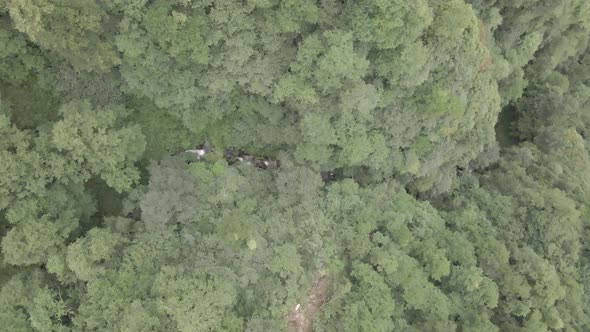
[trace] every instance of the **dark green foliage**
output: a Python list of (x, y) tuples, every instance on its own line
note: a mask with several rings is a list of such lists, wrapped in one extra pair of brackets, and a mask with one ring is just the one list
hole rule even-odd
[(588, 147), (590, 131), (590, 6), (587, 0), (550, 1), (530, 0), (370, 0), (348, 1), (326, 0), (154, 0), (0, 0), (0, 331), (590, 331), (590, 151)]

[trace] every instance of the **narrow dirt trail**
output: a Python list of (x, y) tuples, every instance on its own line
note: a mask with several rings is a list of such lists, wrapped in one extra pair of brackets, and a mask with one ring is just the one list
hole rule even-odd
[(321, 307), (326, 301), (329, 288), (331, 284), (330, 279), (326, 275), (321, 276), (317, 276), (314, 281), (305, 302), (297, 305), (288, 313), (288, 332), (309, 332), (313, 331), (313, 320), (319, 311)]

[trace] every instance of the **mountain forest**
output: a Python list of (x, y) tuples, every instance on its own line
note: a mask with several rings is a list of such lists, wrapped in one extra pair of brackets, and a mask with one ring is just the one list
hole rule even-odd
[(590, 2), (586, 0), (0, 0), (0, 331), (15, 331), (235, 331), (342, 332), (419, 331), (496, 332), (590, 331)]

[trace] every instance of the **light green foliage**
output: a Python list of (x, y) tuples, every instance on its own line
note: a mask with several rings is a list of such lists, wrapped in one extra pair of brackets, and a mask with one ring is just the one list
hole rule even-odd
[(75, 102), (64, 105), (59, 111), (63, 119), (55, 124), (52, 130), (52, 140), (58, 150), (64, 152), (81, 168), (93, 174), (99, 174), (107, 184), (120, 192), (129, 190), (132, 184), (139, 179), (139, 174), (132, 163), (142, 156), (145, 146), (145, 140), (138, 126), (130, 126), (124, 127), (120, 125), (121, 118), (127, 114), (123, 108), (114, 106), (104, 109), (93, 110), (88, 102)]
[(453, 96), (450, 92), (443, 89), (439, 87), (434, 87), (422, 103), (422, 107), (421, 111), (425, 113), (427, 117), (439, 116), (444, 113), (450, 114), (451, 116), (460, 117), (463, 112), (463, 107), (457, 97)]
[(64, 300), (59, 288), (54, 288), (51, 281), (39, 271), (33, 271), (29, 273), (20, 273), (13, 276), (2, 289), (0, 299), (0, 322), (3, 327), (15, 331), (67, 331), (67, 328), (61, 324), (61, 320), (68, 316), (71, 312), (71, 304), (68, 300)]
[(419, 38), (425, 28), (429, 26), (433, 19), (432, 10), (428, 5), (428, 1), (422, 0), (409, 3), (402, 1), (362, 1), (356, 2), (351, 6), (350, 13), (350, 18), (352, 27), (357, 39), (363, 42), (370, 43), (374, 43), (378, 49), (392, 49), (404, 44), (408, 44)]
[(395, 50), (389, 50), (375, 51), (372, 63), (375, 67), (375, 74), (381, 77), (393, 86), (398, 86), (406, 89), (418, 86), (427, 80), (432, 66), (430, 62), (430, 53), (428, 47), (423, 44), (420, 40), (415, 40)]
[(2, 50), (0, 50), (0, 59), (2, 59), (0, 67), (0, 78), (4, 83), (18, 84), (23, 83), (34, 70), (39, 70), (43, 64), (43, 59), (35, 50), (26, 43), (26, 39), (21, 36), (11, 28), (10, 21), (3, 17), (0, 17), (0, 44), (3, 45)]
[[(146, 228), (151, 231), (155, 231), (162, 228), (167, 224), (176, 222), (180, 223), (189, 222), (197, 209), (188, 207), (194, 203), (191, 200), (191, 194), (196, 194), (196, 187), (193, 179), (190, 174), (184, 169), (182, 160), (177, 159), (175, 160), (165, 160), (160, 164), (165, 167), (152, 166), (151, 172), (154, 174), (150, 179), (148, 187), (148, 191), (143, 198), (141, 203), (142, 213), (142, 218)], [(159, 167), (162, 171), (157, 171)]]
[(207, 45), (202, 36), (207, 33), (202, 31), (205, 18), (194, 14), (189, 16), (181, 12), (172, 11), (166, 6), (158, 6), (148, 12), (142, 22), (148, 35), (152, 37), (156, 46), (165, 51), (171, 57), (175, 60), (181, 63), (189, 63), (206, 64), (208, 61), (208, 50)]
[(121, 115), (108, 110), (101, 113), (91, 113), (88, 103), (70, 103), (61, 109), (61, 118), (56, 124), (41, 126), (37, 132), (18, 129), (2, 116), (2, 130), (3, 144), (1, 152), (3, 161), (2, 168), (2, 192), (0, 198), (0, 207), (11, 225), (2, 241), (4, 259), (14, 265), (45, 264), (50, 258), (58, 261), (69, 238), (79, 227), (81, 221), (86, 222), (95, 211), (95, 204), (91, 194), (82, 185), (93, 176), (100, 176), (111, 186), (119, 191), (129, 190), (132, 183), (140, 176), (132, 163), (142, 154), (144, 144), (142, 136), (132, 127), (115, 128)]
[(105, 70), (121, 62), (113, 49), (113, 44), (102, 40), (106, 37), (111, 37), (108, 31), (109, 19), (97, 2), (89, 0), (79, 1), (45, 0), (41, 1), (19, 0), (8, 0), (6, 5), (9, 11), (11, 18), (16, 29), (26, 34), (31, 41), (50, 51), (55, 52), (69, 61), (79, 69), (94, 69)]
[(206, 34), (205, 25), (206, 19), (199, 14), (200, 10), (194, 10), (186, 12), (182, 10), (177, 11), (169, 5), (159, 2), (149, 7), (140, 17), (125, 17), (120, 24), (121, 33), (116, 38), (116, 46), (123, 54), (123, 64), (121, 68), (121, 74), (127, 85), (128, 91), (141, 97), (149, 97), (160, 107), (182, 106), (187, 107), (194, 105), (197, 94), (195, 82), (200, 76), (199, 65), (208, 63), (208, 42), (204, 39)]
[(522, 67), (526, 65), (533, 57), (535, 52), (539, 47), (544, 37), (539, 33), (533, 33), (525, 37), (525, 38), (517, 48), (507, 50), (506, 56), (508, 61), (515, 66)]
[[(17, 199), (24, 199), (35, 195), (46, 196), (46, 186), (54, 181), (66, 182), (71, 179), (77, 179), (77, 173), (71, 162), (67, 161), (54, 150), (47, 146), (50, 141), (49, 135), (45, 132), (41, 133), (40, 137), (35, 137), (31, 131), (22, 131), (11, 125), (6, 117), (2, 116), (0, 120), (0, 126), (3, 138), (1, 151), (3, 163), (1, 168), (2, 176), (0, 207), (4, 209)], [(66, 175), (72, 177), (67, 179)]]
[(68, 62), (58, 58), (52, 58), (45, 69), (42, 77), (40, 77), (40, 84), (43, 88), (53, 92), (54, 96), (63, 104), (83, 100), (87, 100), (94, 106), (105, 106), (117, 104), (122, 104), (124, 101), (122, 89), (123, 82), (121, 80), (119, 72), (115, 70), (95, 72), (79, 71)]
[[(590, 150), (588, 146), (590, 129), (590, 3), (586, 0), (551, 1), (529, 0), (357, 0), (154, 0), (0, 0), (0, 330), (19, 331), (520, 331), (590, 331)], [(188, 152), (207, 142), (204, 157)]]
[(432, 24), (433, 29), (430, 32), (435, 39), (443, 38), (450, 39), (454, 39), (461, 38), (466, 29), (473, 27), (475, 18), (472, 14), (472, 10), (469, 5), (461, 1), (449, 1), (435, 5), (435, 15)]
[[(45, 193), (46, 195), (39, 198), (26, 198), (12, 204), (6, 211), (6, 218), (13, 226), (2, 240), (2, 250), (5, 255), (4, 259), (14, 265), (26, 265), (44, 263), (51, 254), (56, 254), (63, 249), (65, 241), (77, 227), (80, 219), (88, 218), (94, 211), (93, 200), (78, 187), (68, 188), (54, 187)], [(71, 197), (75, 194), (79, 195)]]
[[(2, 158), (4, 162), (2, 166), (3, 178), (2, 193), (0, 207), (5, 208), (11, 199), (28, 197), (32, 195), (44, 196), (46, 187), (55, 182), (66, 184), (71, 181), (80, 183), (89, 179), (91, 175), (99, 175), (111, 186), (118, 190), (128, 190), (131, 184), (138, 179), (138, 174), (132, 163), (142, 155), (145, 144), (144, 139), (137, 126), (122, 127), (118, 122), (123, 115), (112, 110), (93, 111), (87, 102), (65, 104), (60, 110), (61, 119), (50, 127), (42, 126), (37, 134), (31, 131), (17, 129), (6, 117), (0, 118), (0, 124), (2, 132)], [(123, 108), (113, 107), (121, 112)]]
[(113, 263), (115, 259), (113, 256), (117, 253), (118, 246), (122, 244), (123, 238), (117, 234), (112, 234), (106, 230), (98, 229), (92, 229), (87, 233), (85, 238), (79, 240), (69, 246), (68, 249), (66, 261), (69, 269), (73, 271), (78, 279), (87, 281), (102, 277), (105, 272), (104, 267), (100, 266), (99, 263), (109, 262)]
[[(161, 2), (151, 3), (143, 12), (131, 5), (125, 7), (116, 44), (124, 56), (121, 70), (125, 92), (150, 99), (158, 106), (181, 118), (185, 126), (198, 136), (208, 135), (219, 148), (232, 147), (273, 154), (287, 147), (296, 163), (323, 169), (344, 167), (352, 173), (363, 172), (368, 181), (378, 181), (397, 173), (407, 174), (404, 180), (420, 191), (441, 192), (448, 189), (449, 175), (454, 164), (465, 164), (493, 140), (493, 120), (499, 109), (497, 92), (483, 67), (490, 55), (480, 38), (478, 22), (472, 10), (460, 1), (433, 5), (425, 1), (409, 4), (401, 2), (368, 2), (340, 4), (326, 1), (318, 5), (310, 3), (271, 2), (238, 3), (230, 1), (218, 1), (213, 4), (205, 2), (165, 4)], [(421, 136), (428, 136), (435, 149), (418, 157), (415, 151), (404, 152)], [(325, 128), (332, 128), (322, 137), (312, 134), (307, 123), (319, 117)], [(413, 116), (423, 110), (438, 114), (435, 118)], [(402, 122), (413, 124), (392, 130), (390, 124)], [(422, 106), (432, 90), (434, 98), (430, 106)], [(475, 140), (470, 137), (473, 127), (479, 130)], [(444, 176), (436, 175), (436, 168), (444, 168)], [(461, 17), (459, 26), (455, 17)]]
[(302, 119), (301, 124), (301, 131), (304, 138), (312, 144), (300, 147), (296, 153), (297, 160), (305, 160), (321, 162), (326, 162), (330, 154), (328, 146), (337, 142), (336, 132), (329, 120), (324, 116), (313, 114), (309, 114)]
[[(341, 331), (348, 330), (393, 330), (397, 327), (403, 327), (394, 323), (391, 317), (396, 311), (396, 304), (392, 297), (390, 289), (381, 276), (369, 266), (365, 264), (359, 264), (354, 267), (352, 274), (356, 280), (355, 284), (357, 285), (350, 295), (340, 301), (346, 302), (342, 308), (342, 312), (332, 318), (330, 326), (325, 326), (320, 325), (319, 330)], [(327, 308), (328, 313), (325, 315), (330, 315), (330, 308)]]
[[(340, 89), (348, 82), (357, 83), (366, 72), (369, 63), (354, 51), (352, 34), (337, 30), (335, 31), (327, 31), (320, 35), (310, 35), (304, 39), (298, 49), (296, 62), (291, 65), (291, 73), (280, 80), (274, 92), (274, 98), (278, 101), (291, 100), (313, 104), (317, 102), (318, 94)], [(307, 82), (313, 82), (313, 86), (309, 86)], [(325, 47), (325, 51), (321, 50)]]
[[(482, 178), (482, 188), (462, 187), (462, 191), (469, 190), (470, 199), (456, 196), (456, 202), (461, 206), (477, 204), (492, 223), (485, 226), (489, 230), (496, 228), (494, 238), (504, 242), (503, 255), (492, 248), (490, 239), (481, 238), (475, 224), (475, 211), (465, 212), (463, 217), (452, 216), (451, 218), (470, 228), (469, 233), (480, 238), (474, 242), (476, 248), (482, 245), (478, 256), (488, 262), (482, 266), (485, 273), (497, 282), (499, 292), (503, 295), (498, 305), (499, 317), (498, 325), (507, 329), (517, 326), (518, 317), (527, 317), (528, 324), (539, 324), (554, 328), (566, 326), (580, 326), (580, 321), (586, 321), (587, 314), (572, 308), (583, 301), (581, 294), (575, 292), (584, 282), (573, 268), (581, 259), (580, 253), (582, 242), (582, 222), (576, 202), (567, 197), (575, 192), (574, 198), (586, 191), (580, 187), (562, 187), (557, 179), (563, 175), (560, 163), (571, 164), (563, 157), (549, 162), (549, 155), (543, 154), (534, 146), (524, 144), (508, 152), (500, 164), (500, 168)], [(489, 264), (493, 256), (497, 263)], [(577, 183), (585, 183), (584, 176)], [(538, 157), (547, 160), (540, 163)], [(555, 188), (560, 186), (564, 191)], [(556, 152), (556, 156), (563, 152)]]
[(230, 283), (221, 276), (209, 275), (201, 272), (195, 275), (164, 266), (156, 278), (152, 290), (155, 296), (161, 297), (157, 304), (172, 316), (178, 330), (184, 332), (199, 330), (203, 331), (212, 330), (222, 326), (224, 321), (231, 321), (232, 317), (228, 311), (235, 302), (235, 291)]

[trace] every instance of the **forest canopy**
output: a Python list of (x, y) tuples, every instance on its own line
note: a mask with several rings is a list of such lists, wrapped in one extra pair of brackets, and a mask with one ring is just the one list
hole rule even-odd
[(478, 331), (590, 331), (590, 3), (586, 0), (355, 0), (0, 0), (0, 330), (13, 331)]

